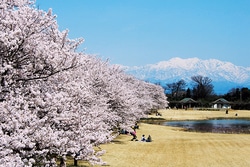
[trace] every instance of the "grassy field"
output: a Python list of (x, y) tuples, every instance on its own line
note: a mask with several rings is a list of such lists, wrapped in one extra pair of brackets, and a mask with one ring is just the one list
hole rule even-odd
[[(183, 131), (179, 128), (170, 127), (143, 123), (139, 123), (140, 127), (137, 131), (137, 135), (139, 139), (144, 133), (146, 137), (150, 134), (152, 137), (153, 142), (150, 143), (130, 140), (132, 137), (129, 135), (119, 135), (112, 143), (101, 145), (102, 149), (106, 150), (106, 154), (101, 158), (108, 163), (106, 166), (115, 167), (202, 167), (241, 167), (250, 166), (250, 159), (249, 155), (250, 151), (250, 134), (227, 134), (209, 133), (187, 132)], [(225, 111), (203, 111), (187, 110), (189, 111), (181, 110), (161, 110), (162, 117), (152, 115), (148, 118), (152, 117), (163, 118), (167, 120), (182, 120), (201, 119), (205, 119), (217, 117), (222, 118), (235, 117), (235, 113), (237, 113), (239, 117), (250, 118), (250, 111), (234, 111), (230, 110), (228, 114), (225, 114)], [(89, 166), (85, 164), (84, 166)]]

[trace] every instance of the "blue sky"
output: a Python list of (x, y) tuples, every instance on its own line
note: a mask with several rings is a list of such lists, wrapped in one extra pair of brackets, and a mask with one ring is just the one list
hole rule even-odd
[(55, 0), (37, 0), (36, 4), (39, 8), (47, 11), (49, 8), (53, 8), (53, 13), (57, 15), (57, 19), (60, 30), (69, 29), (69, 38), (73, 39), (81, 37), (85, 40), (80, 49), (90, 54), (95, 54), (104, 59), (109, 59), (111, 64), (119, 64), (131, 66), (139, 66), (149, 64), (153, 64), (162, 61), (168, 60), (174, 57), (187, 58), (197, 57), (204, 60), (213, 58), (218, 60), (231, 62), (239, 66), (250, 67), (250, 0), (67, 0), (63, 1)]

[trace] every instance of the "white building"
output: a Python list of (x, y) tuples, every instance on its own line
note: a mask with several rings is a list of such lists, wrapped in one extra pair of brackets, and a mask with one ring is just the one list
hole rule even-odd
[(212, 108), (223, 108), (227, 109), (231, 108), (230, 102), (224, 99), (225, 98), (221, 98), (219, 99), (215, 100), (217, 101), (212, 102)]

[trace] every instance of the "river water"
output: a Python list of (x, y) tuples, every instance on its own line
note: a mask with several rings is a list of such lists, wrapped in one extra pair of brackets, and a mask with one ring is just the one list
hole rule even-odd
[(184, 128), (184, 130), (188, 131), (203, 132), (222, 133), (243, 133), (250, 134), (250, 120), (244, 119), (212, 119), (210, 120), (204, 120), (184, 121), (172, 121), (164, 122), (163, 125), (176, 127), (180, 127)]

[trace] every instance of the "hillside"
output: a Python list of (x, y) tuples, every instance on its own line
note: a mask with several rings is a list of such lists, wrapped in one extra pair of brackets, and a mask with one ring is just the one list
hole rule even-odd
[(197, 58), (192, 58), (184, 59), (176, 57), (171, 59), (167, 61), (162, 61), (155, 64), (150, 64), (143, 66), (136, 66), (130, 67), (126, 66), (122, 66), (126, 73), (130, 74), (134, 76), (139, 79), (155, 83), (156, 82), (163, 84), (175, 82), (181, 79), (185, 80), (187, 83), (191, 83), (191, 77), (196, 75), (200, 75), (211, 78), (213, 82), (215, 93), (222, 94), (227, 93), (231, 88), (242, 87), (250, 87), (250, 67), (237, 66), (230, 62), (226, 62), (215, 59), (202, 60)]

